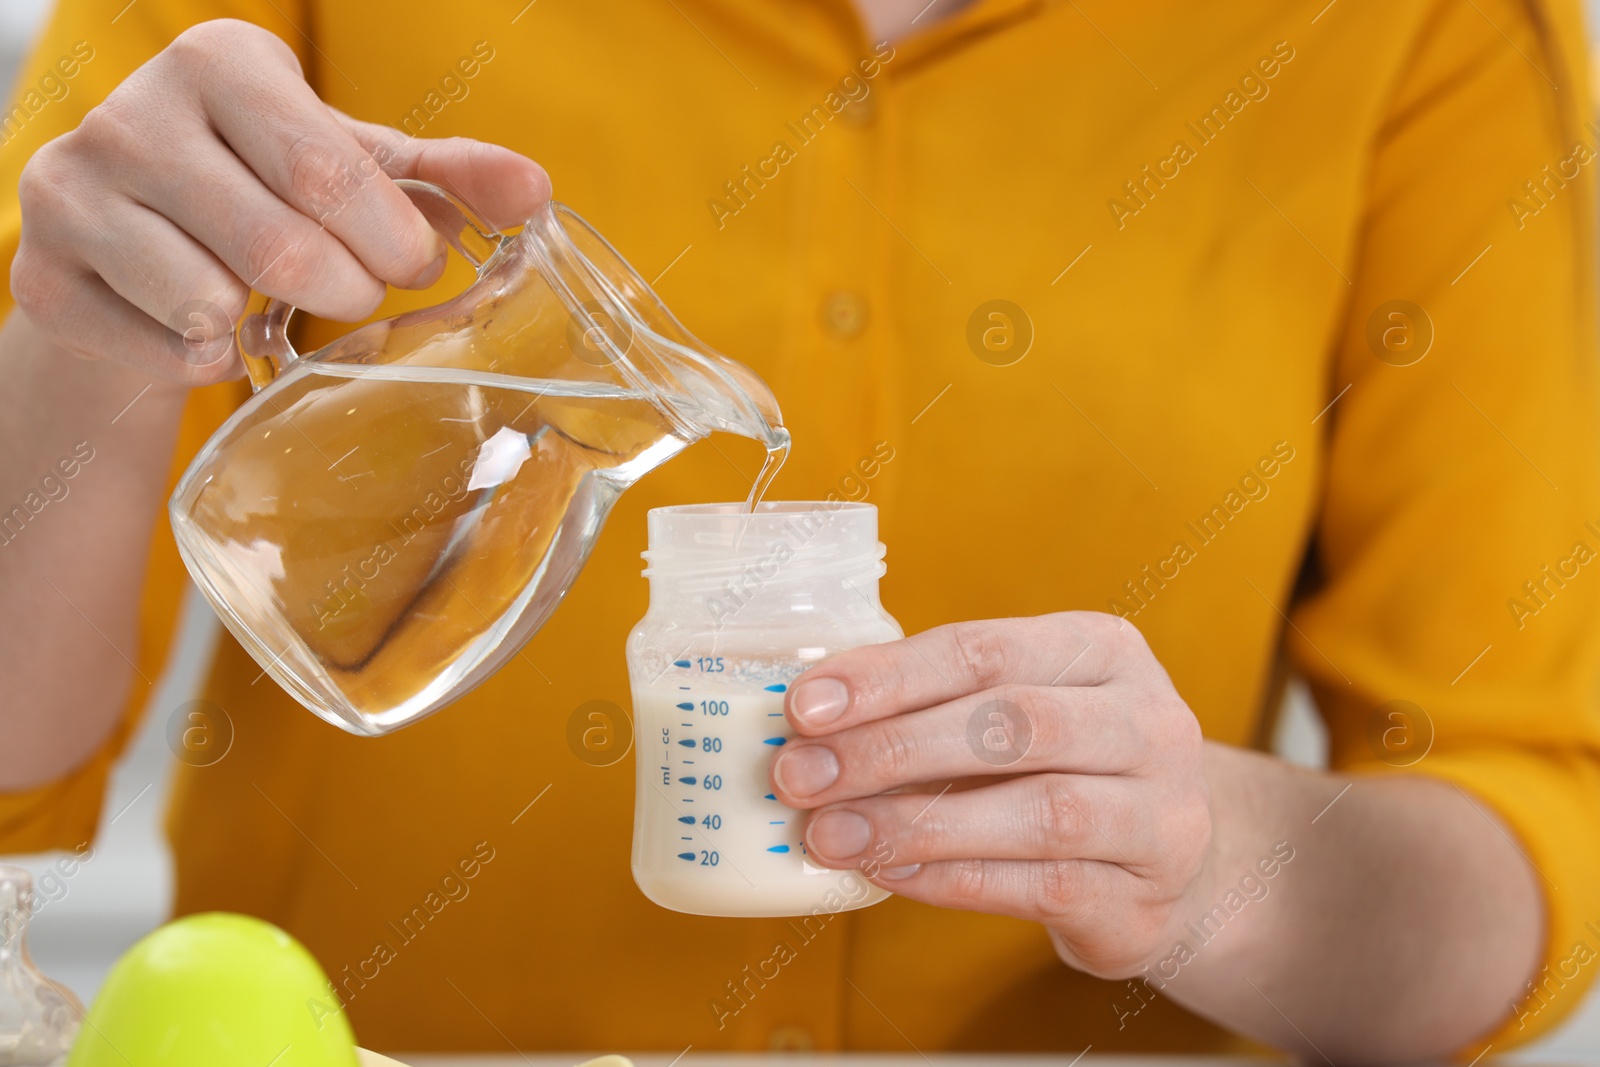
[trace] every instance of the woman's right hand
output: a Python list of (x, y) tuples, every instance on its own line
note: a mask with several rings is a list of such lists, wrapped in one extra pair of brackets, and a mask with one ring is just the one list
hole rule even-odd
[(12, 297), (31, 322), (60, 347), (84, 357), (121, 361), (161, 381), (197, 386), (235, 377), (242, 371), (231, 333), (252, 288), (325, 318), (356, 322), (374, 312), (387, 286), (425, 287), (441, 274), (446, 245), (392, 179), (416, 178), (447, 186), (495, 226), (514, 225), (530, 217), (550, 196), (549, 178), (535, 162), (508, 149), (462, 138), (420, 141), (389, 127), (353, 120), (322, 102), (304, 79), (296, 55), (278, 37), (247, 22), (220, 19), (190, 28), (120, 85), (72, 131), (37, 150), (18, 183), (23, 227), (11, 274)]

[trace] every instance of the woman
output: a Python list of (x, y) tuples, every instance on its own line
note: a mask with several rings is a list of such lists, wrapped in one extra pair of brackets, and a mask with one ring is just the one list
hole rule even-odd
[[(72, 847), (92, 832), (105, 775), (162, 660), (182, 579), (159, 511), (165, 484), (244, 393), (227, 331), (251, 287), (320, 315), (307, 349), (374, 311), (387, 285), (420, 288), (440, 277), (442, 245), (389, 179), (415, 176), (450, 186), (498, 225), (516, 225), (558, 187), (651, 278), (694, 331), (760, 372), (781, 400), (798, 448), (774, 496), (870, 498), (891, 551), (884, 599), (914, 638), (838, 656), (804, 676), (786, 710), (799, 734), (772, 769), (780, 800), (814, 809), (807, 843), (822, 863), (852, 869), (886, 843), (896, 863), (868, 870), (897, 897), (803, 937), (783, 921), (694, 919), (653, 908), (628, 883), (628, 765), (590, 766), (563, 743), (568, 716), (590, 700), (624, 704), (623, 637), (645, 603), (636, 561), (648, 506), (743, 495), (757, 457), (703, 445), (629, 492), (572, 596), (519, 658), (449, 712), (380, 742), (346, 737), (300, 711), (225, 639), (207, 681), (205, 726), (233, 731), (227, 755), (182, 768), (171, 814), (180, 912), (221, 907), (266, 916), (306, 940), (335, 979), (323, 1012), (346, 1010), (366, 1043), (386, 1048), (1228, 1049), (1258, 1042), (1332, 1060), (1405, 1060), (1506, 1046), (1549, 1028), (1587, 987), (1600, 911), (1600, 786), (1596, 762), (1596, 453), (1589, 148), (1575, 11), (1530, 0), (1129, 8), (1089, 2), (836, 0), (367, 5), (245, 0), (144, 0), (122, 9), (64, 0), (25, 75), (1, 160), (13, 306), (2, 334), (5, 501), (21, 501), (0, 554), (0, 593), (18, 624), (0, 636), (7, 687), (0, 849)], [(1308, 678), (1329, 727), (1334, 773), (1306, 772), (1260, 753), (1289, 668)], [(967, 742), (972, 709), (1005, 699), (1032, 740), (998, 768)]]

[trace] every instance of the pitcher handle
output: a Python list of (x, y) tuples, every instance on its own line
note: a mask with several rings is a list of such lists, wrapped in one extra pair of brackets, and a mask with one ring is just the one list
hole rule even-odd
[[(299, 358), (288, 335), (288, 325), (296, 308), (284, 301), (252, 293), (246, 312), (236, 325), (236, 339), (254, 392), (259, 392)], [(476, 269), (480, 270), (505, 239), (503, 235), (486, 224), (465, 204), (443, 188), (420, 180), (396, 179), (395, 184), (401, 188), (438, 233)]]

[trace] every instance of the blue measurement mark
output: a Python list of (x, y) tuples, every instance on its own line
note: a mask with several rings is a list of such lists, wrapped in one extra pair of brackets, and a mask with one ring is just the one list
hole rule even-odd
[(790, 846), (786, 844), (768, 847), (767, 851), (770, 853), (779, 853), (781, 854), (790, 852)]
[(775, 737), (771, 738), (765, 739), (763, 743), (770, 746), (781, 746), (786, 743), (786, 739), (782, 737)]
[(682, 784), (691, 785), (691, 786), (696, 784), (696, 778), (693, 776), (687, 776), (685, 777), (681, 777), (677, 780)]
[(679, 740), (678, 744), (683, 747), (694, 748), (696, 745), (696, 741), (690, 739)]
[(682, 763), (692, 765), (695, 761), (689, 759), (680, 760)]
[(682, 723), (681, 725), (685, 727), (691, 727), (694, 725), (691, 723)]
[[(784, 820), (779, 820), (775, 821), (770, 821), (768, 825), (783, 825), (787, 822)], [(688, 821), (693, 821), (692, 816)]]
[(687, 686), (679, 686), (678, 689), (685, 691), (690, 690), (691, 687)]
[(783, 712), (777, 712), (775, 713), (767, 713), (768, 717), (783, 717)]
[(682, 816), (677, 818), (679, 822), (688, 825), (692, 825), (695, 821), (695, 817), (689, 816)]
[(683, 803), (695, 803), (694, 798), (690, 797), (686, 797), (684, 798), (680, 798)]
[(687, 668), (691, 666), (691, 661), (687, 660), (674, 660), (674, 666), (681, 668)]
[(785, 684), (775, 684), (764, 687), (766, 692), (781, 693), (786, 691), (787, 687)]
[(685, 860), (692, 861), (696, 858), (693, 852), (678, 853), (678, 858)]
[(682, 836), (679, 840), (688, 841), (692, 841), (694, 838), (687, 836)]
[(694, 704), (691, 702), (681, 702), (675, 706), (680, 710), (690, 711), (694, 709)]
[(775, 795), (771, 793), (764, 795), (764, 799), (773, 800), (775, 801), (776, 799)]

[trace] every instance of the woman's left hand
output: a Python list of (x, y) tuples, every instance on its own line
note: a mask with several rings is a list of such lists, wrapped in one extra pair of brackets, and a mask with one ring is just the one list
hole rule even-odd
[(1045, 924), (1066, 963), (1104, 978), (1127, 978), (1171, 947), (1182, 908), (1204, 869), (1213, 830), (1200, 726), (1137, 630), (1127, 621), (1099, 613), (1073, 613), (947, 625), (904, 640), (841, 652), (804, 674), (788, 695), (787, 717), (799, 734), (773, 762), (772, 781), (778, 799), (793, 808), (813, 808), (805, 838), (811, 861), (832, 868), (854, 868), (898, 895), (940, 906), (1020, 917)]

